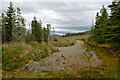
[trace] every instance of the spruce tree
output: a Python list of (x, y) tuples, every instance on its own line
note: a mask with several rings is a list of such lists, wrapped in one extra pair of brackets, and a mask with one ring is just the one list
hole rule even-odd
[(37, 35), (36, 33), (37, 40), (38, 42), (42, 42), (42, 26), (41, 28), (42, 24), (41, 20), (39, 21), (37, 27), (38, 25), (37, 29), (38, 27), (37, 31)]
[(20, 38), (20, 42), (21, 40), (22, 42), (25, 41), (25, 35), (26, 31), (25, 24), (25, 20), (22, 16), (21, 18), (21, 28), (20, 32), (21, 32)]
[(112, 26), (120, 26), (120, 1), (118, 2), (113, 1), (111, 5), (107, 6), (110, 8), (111, 12), (110, 14), (112, 14), (108, 17), (110, 17), (109, 20), (109, 25)]
[(97, 13), (96, 18), (95, 28), (94, 29), (89, 39), (92, 39), (90, 40), (97, 42), (95, 43), (101, 44), (105, 43), (105, 38), (104, 40), (105, 36), (104, 38), (104, 32), (108, 24), (108, 14), (106, 8), (105, 9), (104, 5), (100, 11), (101, 15), (100, 17), (99, 13)]
[(120, 49), (120, 44), (119, 46), (120, 40), (120, 0), (119, 2), (115, 2), (113, 1), (111, 5), (107, 6), (110, 8), (111, 12), (109, 18), (110, 16), (109, 21), (109, 23), (105, 30), (104, 31), (105, 35), (104, 33), (105, 38), (105, 42), (112, 45), (112, 46), (119, 47)]
[(42, 26), (41, 28), (42, 22), (41, 21), (37, 21), (36, 17), (34, 15), (34, 17), (31, 23), (32, 31), (32, 37), (33, 41), (43, 42), (42, 41)]
[(95, 29), (98, 29), (100, 24), (99, 19), (100, 21), (100, 17), (98, 12), (97, 12), (95, 25)]
[(7, 12), (6, 15), (6, 40), (7, 42), (12, 41), (13, 37), (12, 32), (13, 25), (13, 21), (15, 13), (15, 10), (14, 10), (12, 2), (10, 2), (8, 9), (6, 12)]
[(100, 18), (100, 22), (101, 26), (99, 27), (103, 28), (107, 26), (108, 22), (108, 15), (107, 10), (104, 6), (104, 4), (100, 12), (101, 14)]
[(36, 38), (35, 34), (36, 32), (35, 33), (36, 29), (37, 21), (35, 16), (34, 15), (32, 22), (31, 21), (32, 33), (32, 39), (33, 41), (37, 39)]
[(25, 29), (26, 31), (25, 26), (25, 20), (21, 14), (20, 8), (18, 6), (17, 8), (17, 13), (16, 20), (16, 24), (17, 30), (16, 28), (17, 34), (17, 41), (25, 41)]

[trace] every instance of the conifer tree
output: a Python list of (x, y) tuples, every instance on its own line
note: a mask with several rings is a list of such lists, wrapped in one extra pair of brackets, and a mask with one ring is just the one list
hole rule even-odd
[(100, 44), (105, 44), (103, 43), (111, 44), (111, 45), (116, 47), (117, 48), (119, 47), (120, 49), (120, 44), (119, 46), (120, 40), (120, 1), (116, 2), (113, 1), (111, 5), (107, 6), (110, 8), (111, 12), (109, 18), (108, 17), (107, 11), (105, 7), (103, 5), (103, 7), (100, 12), (101, 14), (101, 15), (100, 17), (98, 12), (96, 18), (96, 22), (94, 30), (92, 34), (91, 34), (89, 39), (92, 41), (93, 41)]
[(33, 41), (43, 42), (42, 41), (42, 26), (41, 28), (42, 22), (41, 21), (37, 21), (36, 17), (34, 15), (34, 17), (31, 23), (32, 31), (32, 37)]
[(16, 20), (16, 24), (17, 30), (16, 28), (17, 34), (17, 41), (25, 41), (25, 29), (26, 31), (25, 26), (25, 19), (24, 19), (22, 15), (21, 17), (21, 12), (19, 7), (17, 7), (17, 13)]
[(43, 30), (44, 36), (44, 42), (46, 42), (47, 44), (48, 40), (47, 30), (44, 26)]
[(6, 15), (6, 40), (7, 42), (12, 41), (13, 37), (12, 32), (13, 25), (13, 21), (15, 13), (15, 10), (14, 10), (12, 2), (10, 2), (8, 9), (6, 12), (7, 12)]
[(95, 29), (98, 29), (99, 28), (99, 24), (101, 23), (99, 23), (100, 17), (98, 12), (97, 12), (95, 25)]
[(104, 4), (100, 12), (101, 13), (100, 20), (100, 25), (101, 23), (100, 28), (103, 28), (107, 26), (108, 22), (108, 15), (107, 10), (104, 6)]
[(109, 20), (109, 25), (112, 26), (118, 26), (116, 25), (120, 26), (120, 1), (117, 2), (113, 1), (111, 5), (107, 6), (110, 8), (111, 12), (110, 14), (112, 14), (108, 17), (110, 17)]
[(21, 31), (20, 40), (21, 41), (25, 41), (25, 35), (26, 31), (25, 24), (25, 20), (22, 16), (21, 18), (21, 28), (20, 33)]
[(41, 28), (42, 23), (41, 20), (39, 21), (37, 27), (38, 25), (37, 29), (38, 27), (37, 31), (37, 35), (36, 33), (37, 40), (38, 42), (42, 42), (42, 26)]
[(105, 43), (105, 40), (104, 37), (105, 39), (104, 35), (104, 31), (108, 23), (108, 14), (106, 8), (105, 9), (104, 5), (100, 11), (101, 15), (100, 17), (99, 13), (97, 13), (96, 18), (95, 28), (94, 29), (92, 33), (91, 34), (90, 38), (91, 40), (96, 42), (97, 43), (101, 44)]
[(106, 43), (110, 44), (116, 47), (119, 47), (120, 49), (120, 44), (119, 46), (120, 40), (120, 1), (116, 2), (113, 1), (111, 5), (107, 6), (110, 8), (111, 12), (110, 14), (112, 14), (108, 17), (111, 17), (109, 19), (109, 23), (105, 30), (104, 31), (105, 33), (104, 34)]

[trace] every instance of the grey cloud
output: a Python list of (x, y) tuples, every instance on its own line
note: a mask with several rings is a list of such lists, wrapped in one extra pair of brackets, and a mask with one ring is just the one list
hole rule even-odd
[[(85, 27), (86, 25), (86, 28), (83, 29), (88, 29), (88, 26), (90, 30), (90, 28), (93, 16), (94, 18), (96, 14), (95, 13), (101, 9), (102, 5), (108, 6), (107, 5), (112, 3), (109, 1), (107, 2), (14, 2), (14, 6), (16, 7), (20, 7), (21, 9), (21, 11), (23, 15), (27, 20), (27, 25), (29, 24), (32, 19), (34, 15), (38, 17), (39, 20), (40, 18), (43, 22), (43, 24), (45, 23), (49, 23), (49, 22), (53, 24), (54, 25), (56, 25), (53, 27), (60, 27), (58, 28), (62, 27), (74, 27), (69, 29), (73, 29), (74, 28), (79, 29), (76, 27), (80, 27), (82, 25)], [(50, 10), (54, 12), (59, 14), (58, 16), (56, 13), (57, 17), (55, 18), (51, 18), (52, 15), (53, 17), (53, 14), (49, 14), (46, 16), (47, 12), (45, 15), (43, 12), (43, 10), (49, 11)], [(8, 5), (8, 3), (2, 3), (4, 4), (3, 9), (6, 9)], [(56, 18), (59, 17), (61, 18)], [(69, 28), (65, 28), (67, 29)]]

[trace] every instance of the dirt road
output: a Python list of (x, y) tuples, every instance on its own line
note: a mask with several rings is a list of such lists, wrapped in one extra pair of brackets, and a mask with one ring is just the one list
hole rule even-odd
[(79, 41), (77, 40), (75, 45), (74, 46), (66, 47), (59, 47), (57, 48), (61, 51), (57, 53), (54, 53), (54, 54), (47, 57), (42, 60), (43, 61), (35, 62), (35, 61), (30, 64), (26, 64), (23, 68), (24, 69), (26, 67), (28, 67), (28, 70), (31, 70), (36, 72), (44, 70), (48, 70), (48, 71), (52, 70), (54, 71), (58, 70), (56, 71), (60, 70), (73, 69), (71, 70), (83, 68), (89, 66), (94, 66), (102, 64), (102, 61), (99, 60), (96, 55), (93, 51), (89, 52), (88, 52), (86, 47), (85, 46), (83, 41)]

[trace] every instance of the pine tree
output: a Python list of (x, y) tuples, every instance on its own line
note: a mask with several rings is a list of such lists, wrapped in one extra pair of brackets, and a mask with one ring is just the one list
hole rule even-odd
[(22, 42), (25, 41), (25, 35), (26, 31), (25, 24), (25, 20), (22, 16), (21, 18), (21, 28), (20, 32), (21, 32), (20, 38), (20, 42), (21, 40)]
[(100, 11), (101, 15), (100, 17), (99, 13), (97, 13), (96, 18), (95, 28), (94, 29), (92, 33), (91, 34), (90, 38), (88, 39), (92, 39), (91, 40), (96, 42), (97, 43), (101, 44), (105, 43), (105, 41), (104, 37), (105, 39), (104, 35), (105, 33), (104, 32), (108, 24), (108, 14), (106, 8), (105, 9), (104, 5)]
[(100, 24), (99, 22), (100, 18), (99, 13), (97, 12), (95, 25), (95, 29), (98, 29)]
[(100, 18), (100, 22), (101, 26), (99, 27), (103, 28), (107, 26), (108, 22), (108, 15), (107, 10), (104, 6), (104, 4), (100, 12), (101, 14)]
[(109, 19), (109, 23), (105, 30), (104, 31), (105, 42), (112, 45), (116, 47), (119, 47), (120, 49), (120, 44), (119, 46), (120, 40), (120, 1), (118, 2), (114, 2), (113, 0), (112, 5), (107, 6), (109, 7), (111, 11), (111, 15), (109, 16), (110, 18)]
[(47, 30), (44, 26), (43, 30), (44, 36), (44, 42), (46, 42), (47, 44), (48, 40)]
[(15, 14), (15, 11), (13, 7), (13, 4), (10, 2), (8, 9), (6, 12), (7, 12), (6, 15), (6, 40), (7, 42), (12, 41), (13, 37), (12, 32), (13, 24), (12, 20), (13, 22), (13, 18)]
[(100, 12), (101, 14), (101, 16), (99, 16), (98, 12), (97, 14), (95, 28), (92, 34), (91, 34), (89, 39), (92, 41), (95, 41), (96, 43), (103, 44), (105, 43), (110, 44), (115, 47), (118, 48), (120, 48), (120, 44), (119, 46), (120, 40), (120, 1), (118, 2), (114, 2), (113, 0), (112, 5), (107, 6), (110, 8), (111, 12), (109, 17), (108, 19), (108, 15), (106, 9), (105, 7), (104, 9), (104, 5)]
[(39, 21), (38, 22), (35, 16), (34, 17), (31, 23), (32, 31), (32, 37), (33, 41), (43, 42), (42, 41), (42, 26), (41, 28), (42, 23), (41, 20)]
[(23, 16), (21, 16), (20, 8), (18, 6), (17, 9), (17, 15), (16, 20), (17, 34), (17, 41), (25, 41), (25, 29), (26, 31), (25, 26), (25, 18), (24, 20)]
[(41, 20), (39, 21), (37, 27), (38, 25), (37, 29), (38, 27), (37, 31), (37, 35), (36, 33), (37, 40), (38, 42), (42, 42), (42, 26), (41, 28), (42, 24)]
[(34, 15), (32, 22), (31, 21), (32, 33), (32, 39), (33, 41), (36, 40), (35, 33), (36, 33), (35, 30), (36, 32), (35, 28), (37, 23), (36, 17)]
[(110, 17), (109, 20), (109, 25), (112, 26), (118, 26), (116, 25), (120, 26), (120, 1), (118, 2), (113, 1), (111, 5), (107, 6), (110, 8), (111, 12), (110, 14), (112, 14), (108, 17)]

